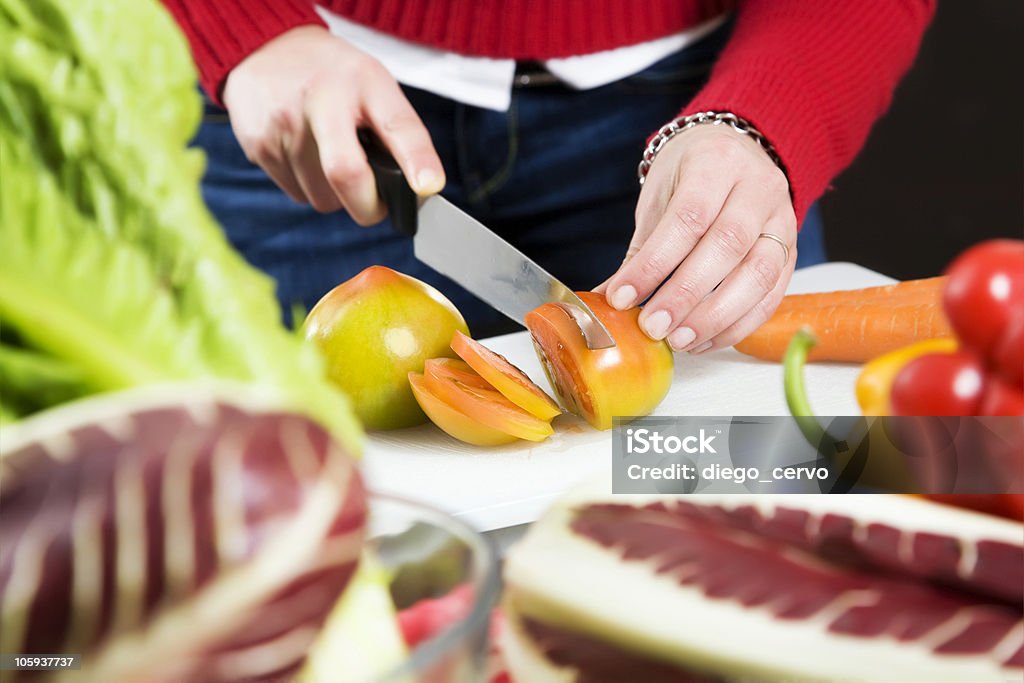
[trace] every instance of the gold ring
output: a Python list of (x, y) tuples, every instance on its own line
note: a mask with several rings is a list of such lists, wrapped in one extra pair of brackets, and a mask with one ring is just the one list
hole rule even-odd
[(760, 233), (757, 238), (767, 238), (779, 244), (784, 251), (784, 262), (783, 267), (787, 266), (790, 256), (790, 250), (784, 240), (776, 235), (769, 233)]

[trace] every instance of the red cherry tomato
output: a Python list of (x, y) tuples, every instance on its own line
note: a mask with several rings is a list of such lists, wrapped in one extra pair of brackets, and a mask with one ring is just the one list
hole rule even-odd
[(920, 415), (931, 416), (954, 415), (977, 415), (986, 386), (986, 380), (982, 364), (973, 353), (962, 351), (945, 354), (931, 354), (919, 357), (906, 364), (896, 376), (891, 389), (891, 403), (894, 415)]
[(1004, 381), (1000, 376), (988, 376), (985, 393), (979, 407), (979, 415), (992, 416), (1024, 416), (1024, 391)]
[(1003, 379), (1019, 389), (1024, 390), (1024, 304), (1014, 310), (1000, 341), (995, 347), (992, 357), (995, 367)]
[(1024, 521), (1024, 495), (1020, 494), (926, 494), (924, 497), (935, 502), (1011, 519)]
[(1024, 522), (1024, 494), (1002, 494), (1002, 508), (1004, 511), (1004, 516)]
[(947, 270), (949, 279), (944, 292), (944, 309), (955, 331), (964, 346), (975, 350), (987, 358), (999, 344), (1015, 309), (1024, 308), (1024, 240), (999, 239), (984, 242), (968, 249), (955, 259)]

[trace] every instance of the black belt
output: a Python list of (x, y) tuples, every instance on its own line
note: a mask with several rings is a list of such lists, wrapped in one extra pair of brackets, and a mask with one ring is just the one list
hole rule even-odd
[(513, 83), (514, 87), (521, 88), (548, 87), (562, 84), (562, 81), (548, 70), (541, 62), (533, 61), (521, 61), (516, 63), (514, 79)]

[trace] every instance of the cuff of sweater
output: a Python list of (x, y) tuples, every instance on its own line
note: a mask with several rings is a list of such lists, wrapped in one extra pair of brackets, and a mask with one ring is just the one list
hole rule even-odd
[(290, 29), (304, 25), (325, 25), (308, 0), (221, 0), (215, 3), (204, 0), (175, 0), (166, 2), (188, 37), (200, 75), (200, 83), (210, 98), (219, 106), (223, 106), (222, 93), (225, 82), (231, 70), (258, 48)]
[(729, 111), (747, 120), (772, 144), (780, 158), (788, 176), (797, 222), (801, 225), (808, 209), (823, 193), (831, 179), (821, 160), (833, 158), (824, 125), (825, 113), (819, 111), (820, 100), (812, 98), (808, 85), (785, 81), (767, 70), (751, 69), (714, 76), (680, 114), (688, 115), (701, 111)]

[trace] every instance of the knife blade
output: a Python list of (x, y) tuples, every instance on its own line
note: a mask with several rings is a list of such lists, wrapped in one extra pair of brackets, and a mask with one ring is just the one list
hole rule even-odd
[(388, 209), (392, 224), (399, 232), (412, 236), (417, 259), (454, 281), (508, 317), (522, 324), (527, 313), (548, 302), (562, 305), (577, 321), (589, 348), (600, 349), (615, 346), (615, 341), (607, 329), (577, 294), (520, 251), (485, 226), (439, 195), (422, 198), (416, 196), (390, 153), (371, 131), (359, 130), (359, 136), (376, 179), (378, 192)]

